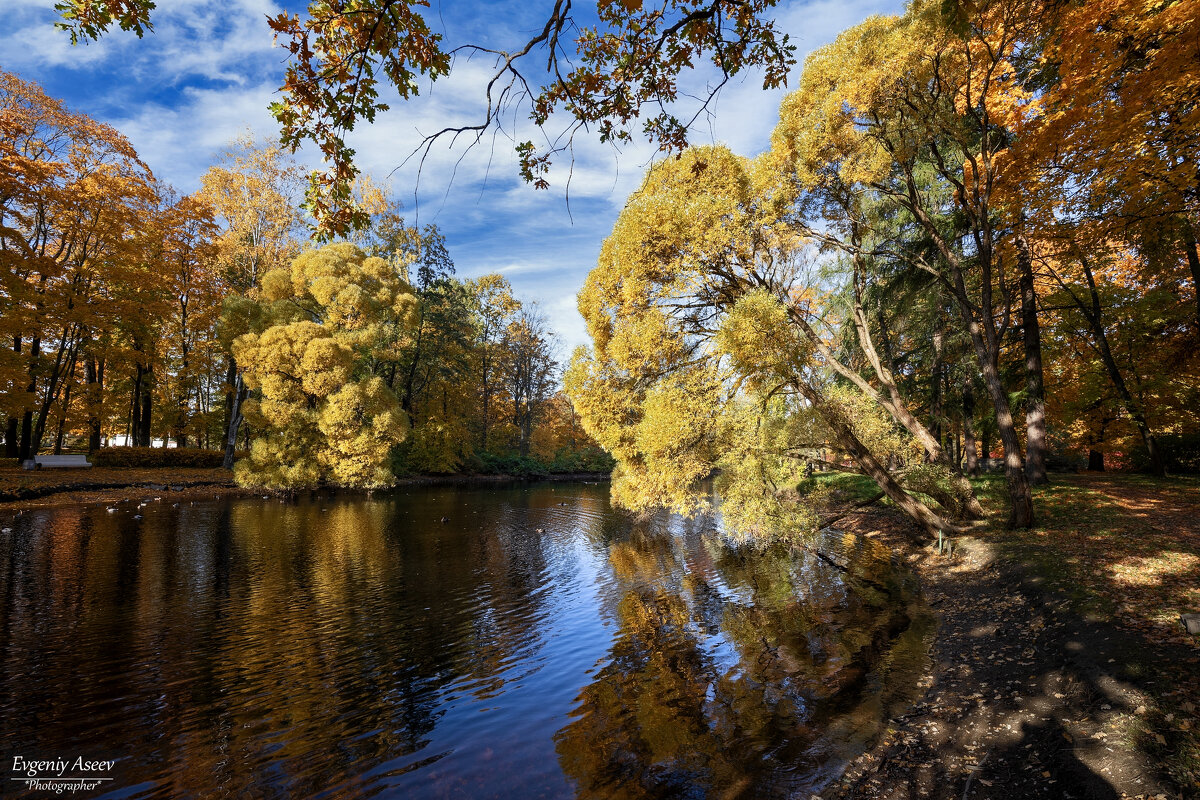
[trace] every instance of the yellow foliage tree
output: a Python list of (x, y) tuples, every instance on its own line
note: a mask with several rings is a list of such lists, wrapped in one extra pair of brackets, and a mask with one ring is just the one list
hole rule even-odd
[(395, 394), (381, 377), (396, 357), (396, 343), (413, 328), (416, 302), (409, 284), (395, 264), (366, 255), (353, 244), (341, 243), (302, 253), (287, 270), (276, 269), (263, 276), (261, 301), (264, 330), (240, 335), (233, 343), (234, 358), (246, 366), (246, 384), (259, 395), (246, 403), (246, 415), (257, 433), (248, 456), (234, 467), (239, 483), (291, 489), (322, 485), (373, 488), (392, 484), (389, 452), (404, 439), (408, 423)]
[(795, 255), (800, 244), (794, 228), (770, 199), (770, 171), (720, 148), (698, 148), (652, 169), (619, 218), (578, 298), (594, 347), (575, 358), (565, 378), (586, 430), (617, 459), (612, 496), (618, 504), (639, 512), (664, 507), (688, 514), (703, 505), (694, 484), (713, 473), (720, 472), (724, 514), (732, 531), (760, 537), (805, 535), (816, 527), (816, 517), (794, 494), (811, 441), (799, 440), (793, 418), (814, 414), (837, 447), (852, 454), (859, 468), (879, 483), (879, 488), (929, 531), (956, 529), (953, 524), (912, 496), (885, 465), (895, 448), (896, 425), (880, 412), (877, 395), (863, 396), (883, 428), (867, 426), (848, 411), (822, 360), (829, 351), (806, 318), (807, 285)]

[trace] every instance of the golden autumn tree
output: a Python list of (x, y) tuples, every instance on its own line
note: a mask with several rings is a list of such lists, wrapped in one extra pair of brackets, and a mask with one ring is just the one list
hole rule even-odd
[[(1107, 379), (1115, 408), (1105, 408), (1100, 426), (1085, 435), (1096, 443), (1127, 422), (1133, 426), (1152, 472), (1165, 475), (1168, 459), (1158, 435), (1181, 433), (1190, 414), (1179, 406), (1180, 386), (1160, 386), (1162, 377), (1185, 382), (1195, 374), (1194, 344), (1200, 332), (1200, 258), (1196, 243), (1200, 222), (1200, 188), (1194, 166), (1200, 154), (1200, 118), (1195, 99), (1200, 80), (1200, 48), (1196, 36), (1200, 6), (1195, 2), (1147, 3), (1101, 0), (1054, 6), (1026, 81), (1038, 89), (1038, 100), (1013, 141), (1009, 164), (997, 186), (998, 195), (1006, 204), (1026, 207), (1028, 227), (1051, 292), (1071, 310), (1066, 316), (1087, 353)], [(1120, 328), (1148, 330), (1158, 344), (1153, 350), (1131, 360), (1119, 356), (1117, 319), (1131, 320)], [(1173, 354), (1170, 369), (1163, 374), (1157, 355)], [(1142, 307), (1136, 318), (1125, 317), (1132, 302)]]
[(1011, 319), (1009, 301), (1013, 268), (1002, 257), (1002, 243), (1021, 210), (1003, 207), (995, 188), (1003, 173), (1013, 132), (1032, 114), (1037, 98), (1021, 84), (1018, 60), (1022, 48), (1034, 36), (1039, 6), (1031, 0), (993, 0), (961, 5), (914, 1), (903, 16), (869, 18), (808, 58), (799, 89), (784, 100), (772, 148), (802, 178), (832, 167), (851, 193), (876, 197), (902, 214), (931, 246), (929, 252), (897, 251), (935, 280), (954, 304), (961, 329), (969, 338), (994, 412), (1003, 450), (1012, 526), (1032, 526), (1033, 506), (1013, 409), (1001, 369), (1001, 356)]
[(286, 265), (297, 255), (305, 240), (304, 222), (297, 204), (303, 185), (303, 169), (280, 146), (244, 135), (233, 141), (229, 147), (201, 177), (201, 189), (197, 197), (210, 207), (221, 230), (219, 243), (218, 264), (224, 279), (234, 292), (252, 296), (259, 286), (263, 274)]
[(25, 459), (38, 452), (53, 409), (60, 405), (65, 415), (81, 360), (90, 360), (93, 343), (106, 339), (116, 323), (144, 312), (136, 305), (122, 306), (119, 299), (127, 286), (152, 286), (152, 272), (148, 269), (144, 228), (157, 198), (152, 177), (128, 141), (114, 129), (71, 111), (36, 86), (10, 73), (0, 73), (0, 231), (0, 292), (6, 307), (0, 321), (8, 352), (1, 362), (7, 453)]
[(307, 252), (296, 258), (289, 269), (276, 269), (263, 276), (261, 296), (262, 331), (243, 334), (233, 342), (234, 355), (245, 367), (247, 385), (260, 395), (246, 402), (246, 414), (256, 433), (249, 455), (234, 467), (239, 483), (280, 488), (311, 487), (324, 484), (368, 488), (390, 485), (395, 480), (389, 467), (389, 452), (404, 439), (407, 424), (397, 398), (382, 376), (395, 358), (397, 342), (411, 332), (416, 302), (410, 285), (391, 263), (377, 257), (369, 257), (351, 243), (342, 243)]
[[(748, 536), (802, 536), (818, 525), (814, 510), (795, 493), (812, 448), (828, 443), (852, 455), (856, 469), (872, 477), (886, 494), (929, 532), (956, 530), (950, 519), (964, 509), (952, 490), (937, 492), (934, 465), (921, 465), (922, 446), (887, 413), (879, 392), (844, 380), (828, 362), (831, 354), (808, 317), (809, 276), (796, 252), (805, 242), (770, 194), (774, 177), (770, 161), (748, 162), (720, 148), (689, 149), (681, 159), (656, 166), (623, 211), (578, 299), (593, 342), (591, 351), (575, 357), (565, 381), (587, 431), (617, 459), (612, 496), (618, 504), (640, 512), (663, 506), (688, 514), (704, 502), (694, 491), (696, 482), (720, 470), (722, 511), (732, 528)], [(940, 514), (912, 495), (913, 489), (946, 497)]]
[(243, 136), (233, 142), (229, 149), (201, 178), (201, 190), (197, 196), (211, 208), (222, 233), (218, 240), (217, 269), (229, 299), (223, 315), (221, 338), (226, 351), (225, 400), (225, 468), (232, 468), (237, 437), (242, 420), (241, 405), (247, 393), (241, 370), (230, 349), (232, 340), (249, 329), (262, 276), (271, 270), (283, 268), (301, 251), (305, 237), (303, 221), (297, 203), (303, 187), (303, 170), (280, 146)]
[(216, 364), (220, 359), (216, 328), (226, 287), (220, 278), (218, 267), (218, 230), (211, 207), (194, 195), (175, 198), (162, 212), (163, 248), (161, 259), (170, 300), (165, 333), (170, 361), (167, 416), (171, 433), (178, 447), (186, 447), (191, 436), (198, 440), (203, 436), (192, 420), (193, 411), (208, 415), (209, 394), (203, 390), (204, 377), (221, 368)]
[(1145, 467), (1160, 475), (1165, 474), (1171, 456), (1162, 441), (1195, 434), (1200, 423), (1193, 412), (1200, 400), (1200, 359), (1189, 324), (1192, 309), (1178, 271), (1156, 271), (1137, 246), (1079, 235), (1093, 227), (1059, 219), (1052, 227), (1052, 237), (1036, 242), (1042, 271), (1050, 279), (1044, 295), (1054, 311), (1047, 316), (1057, 345), (1049, 351), (1049, 370), (1067, 376), (1073, 391), (1052, 401), (1062, 426), (1070, 430), (1072, 443), (1093, 453), (1092, 462), (1102, 468), (1104, 452), (1122, 455), (1123, 465)]
[(553, 355), (553, 333), (549, 330), (543, 315), (532, 305), (523, 306), (506, 328), (502, 342), (504, 353), (501, 370), (503, 382), (510, 404), (510, 420), (516, 436), (516, 448), (519, 455), (526, 458), (530, 453), (535, 425), (544, 419), (548, 403), (556, 388), (558, 365)]
[(1194, 0), (1149, 3), (1136, 0), (1098, 0), (1060, 5), (1038, 62), (1043, 74), (1038, 114), (1014, 145), (1020, 180), (1010, 185), (1013, 192), (1024, 191), (1062, 219), (1087, 223), (1092, 234), (1137, 243), (1144, 251), (1162, 247), (1170, 258), (1167, 268), (1190, 276), (1195, 329), (1200, 333), (1200, 255), (1200, 185), (1195, 168), (1200, 159), (1200, 4)]
[(496, 445), (492, 432), (501, 419), (502, 377), (504, 352), (502, 344), (504, 334), (520, 309), (520, 304), (513, 295), (511, 285), (502, 275), (490, 274), (470, 282), (467, 289), (472, 293), (475, 324), (474, 360), (473, 371), (476, 377), (478, 397), (480, 405), (478, 450), (484, 454)]

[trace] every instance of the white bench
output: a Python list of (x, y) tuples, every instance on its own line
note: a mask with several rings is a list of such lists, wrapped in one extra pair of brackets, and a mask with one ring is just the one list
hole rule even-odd
[(91, 468), (92, 464), (87, 461), (86, 455), (38, 455), (33, 458), (23, 462), (23, 467), (28, 470), (47, 468)]

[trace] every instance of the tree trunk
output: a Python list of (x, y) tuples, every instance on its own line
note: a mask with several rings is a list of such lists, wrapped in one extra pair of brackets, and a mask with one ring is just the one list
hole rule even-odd
[(77, 327), (72, 331), (73, 325), (69, 325), (63, 329), (53, 364), (46, 377), (43, 399), (36, 415), (32, 438), (35, 449), (40, 446), (54, 405), (58, 399), (60, 390), (73, 384), (80, 341), (79, 336), (82, 329)]
[(175, 436), (177, 447), (184, 448), (187, 444), (187, 431), (189, 411), (189, 390), (187, 385), (189, 370), (189, 348), (185, 341), (181, 346), (181, 364), (178, 378), (180, 386), (178, 391), (176, 427)]
[(1185, 239), (1184, 243), (1187, 259), (1192, 276), (1195, 299), (1197, 307), (1197, 326), (1198, 336), (1200, 336), (1200, 255), (1197, 244), (1195, 231), (1189, 219), (1185, 219)]
[(841, 415), (829, 409), (820, 395), (802, 380), (793, 383), (829, 426), (840, 449), (851, 455), (854, 461), (904, 513), (912, 519), (930, 536), (935, 536), (939, 531), (945, 534), (956, 534), (961, 532), (959, 528), (930, 509), (907, 492), (883, 465), (857, 437), (849, 426), (842, 420)]
[(223, 463), (224, 469), (232, 469), (234, 461), (238, 431), (243, 419), (241, 411), (242, 404), (247, 394), (247, 390), (240, 372), (235, 372), (235, 378), (233, 384), (232, 401), (225, 445), (225, 452)]
[[(19, 423), (18, 417), (13, 416), (8, 417), (5, 435), (5, 457), (14, 459), (18, 457), (19, 453), (18, 435)], [(22, 338), (19, 336), (13, 336), (13, 347), (14, 353), (21, 353)]]
[(944, 416), (942, 383), (943, 363), (943, 334), (940, 328), (940, 317), (932, 337), (933, 356), (930, 379), (931, 392), (930, 405), (930, 419), (929, 430), (941, 449), (943, 445), (943, 428), (942, 423)]
[(1166, 464), (1140, 404), (1133, 396), (1126, 383), (1118, 365), (1113, 357), (1101, 316), (1102, 310), (1098, 289), (1087, 259), (1080, 254), (1080, 261), (1089, 287), (1090, 299), (1090, 308), (1078, 303), (1081, 310), (1091, 326), (1097, 350), (1113, 384), (1117, 391), (1127, 412), (1133, 420), (1147, 449), (1152, 472), (1161, 477), (1167, 476)]
[(962, 392), (963, 420), (963, 430), (966, 473), (971, 476), (979, 475), (979, 468), (974, 425), (975, 403), (973, 382), (968, 378), (964, 384)]
[(236, 360), (230, 355), (226, 355), (226, 369), (224, 397), (224, 413), (223, 428), (227, 440), (236, 394), (236, 386), (238, 375)]
[(955, 469), (958, 474), (963, 474), (963, 451), (964, 447), (963, 442), (963, 426), (961, 418), (956, 425), (954, 442), (955, 448)]
[[(829, 365), (887, 411), (895, 421), (911, 433), (924, 448), (926, 461), (943, 464), (955, 471), (948, 455), (943, 451), (939, 425), (940, 416), (935, 415), (934, 426), (936, 433), (922, 424), (908, 409), (900, 393), (893, 373), (881, 360), (875, 347), (862, 303), (861, 265), (856, 257), (855, 286), (855, 300), (852, 314), (860, 348), (887, 394), (877, 390), (857, 373), (844, 365), (807, 321), (802, 310), (789, 304), (789, 316), (824, 357)], [(979, 519), (985, 514), (970, 483), (957, 476), (955, 490), (966, 499), (961, 510), (966, 518)]]
[(73, 383), (68, 383), (64, 391), (64, 397), (56, 433), (53, 453), (57, 455), (61, 454), (65, 432), (65, 423), (69, 410), (72, 391)]
[(1088, 470), (1093, 471), (1105, 471), (1104, 453), (1090, 448), (1088, 459)]
[(92, 454), (101, 448), (101, 412), (100, 407), (103, 391), (103, 363), (96, 360), (91, 354), (85, 361), (85, 379), (87, 384), (86, 399), (88, 410), (88, 429), (89, 435), (88, 450)]
[(39, 444), (33, 441), (33, 412), (32, 408), (36, 400), (37, 373), (36, 368), (37, 362), (40, 355), (41, 338), (35, 336), (31, 342), (29, 375), (30, 380), (26, 390), (26, 408), (22, 415), (19, 445), (18, 450), (18, 458), (23, 461), (31, 458), (36, 454)]
[(969, 298), (963, 263), (924, 207), (912, 171), (906, 169), (905, 176), (910, 203), (906, 204), (933, 240), (949, 269), (954, 298), (959, 309), (964, 331), (970, 336), (996, 416), (997, 427), (1005, 454), (1005, 473), (1010, 502), (1009, 527), (1028, 528), (1034, 525), (1033, 505), (1028, 481), (1025, 476), (1018, 439), (1006, 391), (999, 373), (1000, 337), (994, 315), (996, 307), (993, 301), (993, 262), (992, 231), (987, 209), (978, 216), (983, 222), (977, 232), (980, 302), (974, 305)]
[(1017, 259), (1022, 300), (1022, 318), (1026, 379), (1026, 446), (1025, 471), (1031, 485), (1042, 485), (1048, 483), (1046, 467), (1046, 423), (1043, 366), (1040, 343), (1040, 327), (1037, 312), (1037, 301), (1032, 264), (1032, 255), (1028, 241), (1023, 234), (1017, 236)]
[(19, 451), (18, 444), (18, 430), (19, 422), (17, 417), (8, 417), (5, 435), (5, 458), (16, 459)]
[(140, 446), (139, 422), (141, 417), (140, 405), (142, 394), (143, 370), (141, 364), (135, 364), (135, 378), (133, 384), (127, 437), (125, 442), (129, 446)]
[(983, 375), (996, 411), (997, 430), (1003, 447), (1006, 481), (1010, 502), (1010, 514), (1007, 525), (1011, 528), (1033, 528), (1034, 520), (1031, 493), (1022, 462), (1019, 442), (1005, 389), (999, 375), (997, 364), (989, 358), (983, 367)]
[(152, 368), (146, 368), (142, 388), (141, 415), (138, 427), (141, 446), (146, 447), (151, 447), (152, 408), (153, 390), (153, 373)]

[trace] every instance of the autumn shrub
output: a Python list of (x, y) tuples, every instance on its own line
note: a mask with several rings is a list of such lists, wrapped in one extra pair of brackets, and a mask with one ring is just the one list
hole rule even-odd
[(469, 472), (470, 447), (468, 443), (470, 436), (462, 419), (453, 417), (443, 420), (432, 416), (413, 428), (404, 442), (393, 448), (390, 463), (391, 470), (396, 476), (419, 475), (445, 475), (463, 472), (465, 463)]
[(224, 458), (224, 451), (195, 448), (110, 447), (99, 449), (91, 455), (90, 462), (97, 467), (181, 468), (217, 468), (222, 466)]
[(408, 422), (393, 388), (376, 371), (396, 360), (396, 343), (412, 330), (416, 303), (402, 266), (366, 254), (351, 243), (338, 243), (301, 254), (287, 267), (265, 274), (258, 304), (259, 324), (233, 340), (233, 356), (245, 366), (245, 384), (257, 393), (242, 408), (256, 435), (247, 458), (235, 465), (235, 477), (240, 485), (284, 489), (310, 488), (323, 485), (374, 489), (394, 484), (395, 476), (390, 466), (392, 450), (408, 436)]
[(549, 472), (557, 474), (582, 473), (610, 473), (615, 466), (615, 460), (600, 447), (587, 447), (577, 450), (569, 450), (565, 449), (558, 452), (553, 460), (548, 466)]
[[(1173, 473), (1196, 474), (1200, 473), (1200, 433), (1178, 434), (1160, 435), (1156, 438), (1168, 471)], [(1141, 471), (1151, 471), (1149, 455), (1142, 446), (1129, 453), (1129, 460), (1131, 468)]]
[(482, 453), (477, 456), (478, 471), (482, 474), (499, 475), (510, 475), (515, 477), (526, 478), (542, 477), (550, 472), (547, 465), (530, 457), (513, 454), (506, 454)]

